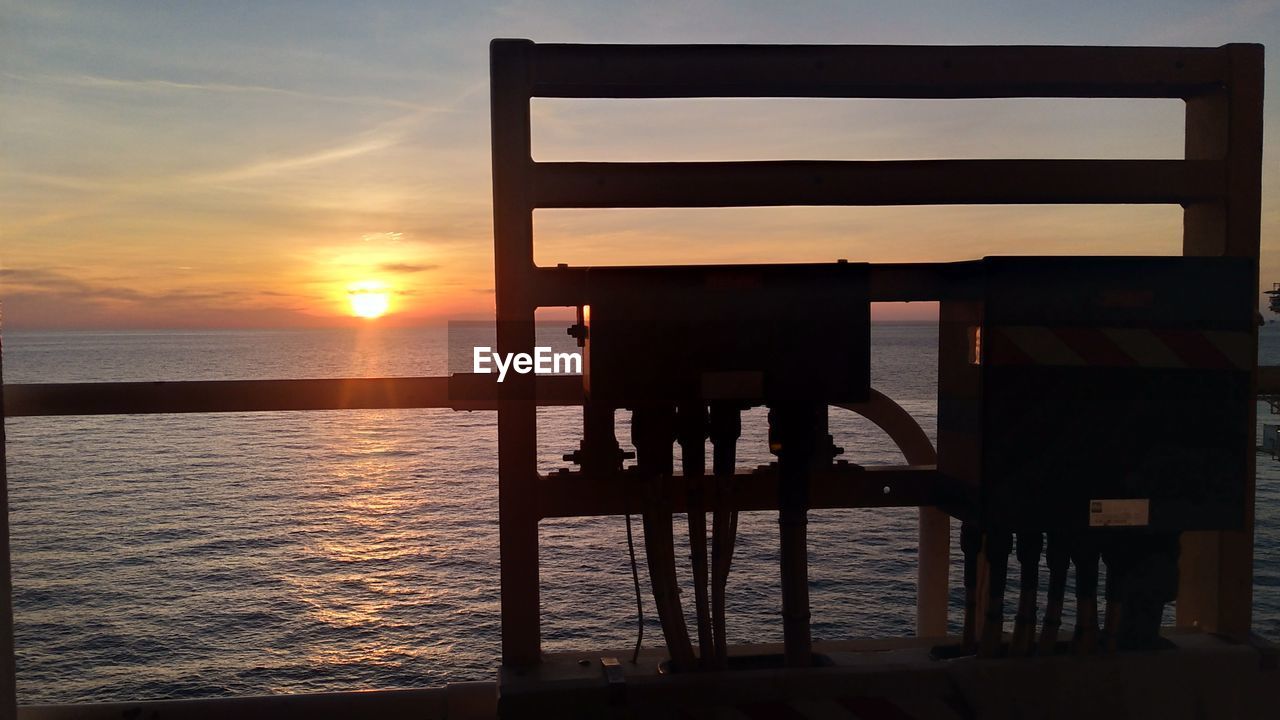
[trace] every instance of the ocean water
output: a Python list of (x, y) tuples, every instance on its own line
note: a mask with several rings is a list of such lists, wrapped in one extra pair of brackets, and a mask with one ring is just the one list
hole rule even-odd
[[(7, 421), (19, 696), (23, 703), (257, 694), (416, 686), (494, 677), (499, 645), (495, 414), (443, 410), (405, 410), (11, 419)], [(4, 380), (9, 383), (439, 375), (448, 369), (446, 331), (369, 328), (359, 330), (117, 333), (11, 333), (4, 335)], [(814, 511), (810, 529), (813, 635), (818, 638), (909, 635), (914, 624), (915, 510)], [(541, 535), (543, 628), (545, 648), (628, 647), (635, 639), (634, 601), (622, 518), (544, 522)], [(751, 512), (743, 517), (729, 590), (729, 632), (734, 641), (781, 641), (774, 515)], [(912, 412), (932, 438), (935, 424), (936, 327), (925, 324), (878, 324), (873, 327), (873, 384)], [(1280, 640), (1280, 462), (1258, 456), (1255, 630)], [(902, 461), (884, 434), (854, 414), (832, 411), (833, 433), (851, 461), (870, 465)], [(563, 465), (560, 455), (577, 447), (579, 415), (575, 409), (541, 410), (540, 462), (546, 472)], [(746, 415), (739, 465), (768, 462), (763, 411)], [(1280, 364), (1280, 325), (1262, 330), (1261, 363)], [(648, 646), (662, 642), (644, 577)], [(952, 569), (952, 625), (960, 621), (959, 566)]]

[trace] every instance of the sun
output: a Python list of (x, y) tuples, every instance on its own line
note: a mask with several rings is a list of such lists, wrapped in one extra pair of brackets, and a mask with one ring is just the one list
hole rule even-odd
[(348, 297), (353, 315), (368, 319), (372, 319), (380, 317), (388, 312), (390, 305), (390, 292), (384, 284), (376, 281), (364, 281), (348, 285)]

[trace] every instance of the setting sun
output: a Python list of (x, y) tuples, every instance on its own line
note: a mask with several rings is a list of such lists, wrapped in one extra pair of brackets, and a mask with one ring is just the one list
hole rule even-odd
[(348, 287), (348, 294), (352, 313), (357, 316), (370, 319), (382, 316), (389, 310), (390, 302), (390, 293), (384, 284), (377, 282), (359, 282)]

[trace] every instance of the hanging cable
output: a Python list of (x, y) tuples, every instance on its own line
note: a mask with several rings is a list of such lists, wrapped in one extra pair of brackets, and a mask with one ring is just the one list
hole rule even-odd
[(638, 658), (642, 645), (644, 633), (644, 614), (642, 600), (642, 592), (639, 578), (632, 527), (632, 522), (627, 500), (627, 494), (623, 492), (627, 543), (633, 580), (637, 611), (637, 638), (631, 662), (634, 666), (638, 662)]

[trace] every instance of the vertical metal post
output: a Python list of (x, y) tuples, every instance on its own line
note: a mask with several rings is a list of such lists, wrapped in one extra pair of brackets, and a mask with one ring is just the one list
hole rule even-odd
[(810, 477), (813, 469), (821, 463), (831, 463), (827, 426), (827, 406), (801, 402), (769, 405), (769, 448), (778, 456), (778, 519), (780, 534), (780, 559), (785, 666), (789, 668), (808, 667), (812, 664), (812, 649), (808, 576), (807, 531)]
[(17, 711), (16, 688), (16, 663), (13, 624), (13, 597), (11, 575), (11, 552), (9, 527), (7, 467), (7, 440), (5, 432), (3, 374), (3, 340), (0, 336), (0, 720), (16, 719)]
[[(1225, 159), (1227, 194), (1223, 202), (1188, 205), (1184, 213), (1184, 254), (1259, 258), (1260, 236), (1263, 74), (1263, 49), (1260, 45), (1226, 45), (1230, 76), (1225, 91), (1188, 99), (1186, 110), (1186, 159)], [(1177, 605), (1177, 624), (1239, 636), (1251, 630), (1255, 470), (1255, 441), (1251, 433), (1241, 451), (1248, 457), (1244, 525), (1240, 531), (1183, 533), (1180, 563), (1180, 590)], [(1256, 396), (1257, 373), (1255, 360), (1251, 378), (1250, 397)], [(1249, 401), (1250, 429), (1256, 426), (1256, 403)], [(1256, 359), (1257, 328), (1252, 329), (1252, 349)], [(1252, 283), (1256, 291), (1258, 283), (1256, 274)]]
[[(920, 507), (918, 511), (918, 549), (916, 623), (917, 637), (945, 637), (947, 633), (949, 589), (950, 549), (950, 517), (944, 510), (934, 507)], [(935, 465), (938, 461), (937, 453), (928, 437), (913, 417), (890, 399), (873, 389), (869, 401), (859, 406), (847, 405), (840, 406), (861, 413), (884, 431), (903, 453), (905, 461), (911, 465)]]
[(950, 557), (950, 518), (945, 511), (935, 507), (920, 507), (918, 513), (918, 553), (916, 634), (921, 637), (944, 637), (947, 633), (948, 592)]
[[(494, 202), (495, 278), (498, 353), (532, 353), (535, 340), (533, 283), (532, 208), (529, 196), (529, 175), (531, 170), (529, 54), (534, 44), (528, 40), (496, 40), (491, 43), (491, 125)], [(515, 666), (531, 665), (540, 661), (540, 643), (536, 442), (536, 401), (532, 374), (515, 373), (499, 385), (498, 418), (501, 610), (503, 664)]]

